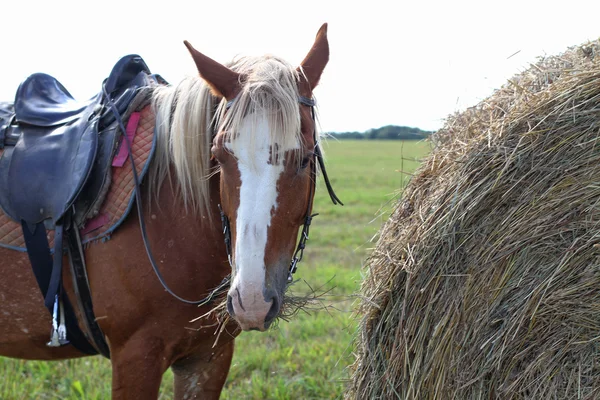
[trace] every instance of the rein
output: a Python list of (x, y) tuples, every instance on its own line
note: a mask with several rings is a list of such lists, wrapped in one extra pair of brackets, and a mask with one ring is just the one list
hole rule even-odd
[(230, 282), (230, 275), (226, 276), (217, 287), (210, 292), (205, 298), (196, 301), (188, 300), (179, 296), (172, 291), (166, 283), (155, 262), (147, 236), (145, 222), (143, 217), (142, 198), (139, 178), (132, 152), (132, 145), (129, 137), (125, 134), (126, 130), (122, 121), (121, 117), (112, 100), (108, 95), (103, 85), (103, 91), (108, 101), (108, 104), (116, 119), (122, 132), (123, 139), (126, 143), (129, 157), (131, 163), (134, 181), (135, 195), (136, 205), (141, 234), (148, 258), (155, 273), (159, 281), (165, 290), (175, 298), (180, 301), (187, 304), (202, 306), (210, 303), (218, 296), (226, 291)]

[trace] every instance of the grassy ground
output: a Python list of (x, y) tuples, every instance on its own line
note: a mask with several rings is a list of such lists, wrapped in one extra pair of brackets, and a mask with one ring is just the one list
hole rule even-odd
[[(289, 322), (282, 321), (277, 328), (266, 333), (253, 332), (243, 333), (236, 341), (236, 351), (228, 379), (222, 395), (223, 399), (336, 399), (341, 397), (345, 380), (348, 376), (347, 366), (352, 363), (352, 339), (357, 325), (352, 313), (353, 295), (359, 287), (363, 271), (361, 267), (371, 245), (370, 240), (376, 233), (398, 195), (398, 191), (408, 179), (401, 171), (412, 172), (418, 164), (416, 160), (427, 153), (429, 146), (424, 142), (330, 141), (325, 146), (329, 174), (335, 190), (344, 203), (345, 207), (333, 206), (330, 202), (324, 185), (320, 181), (315, 201), (315, 212), (321, 213), (313, 222), (308, 249), (296, 275), (300, 281), (293, 290), (297, 293), (308, 293), (308, 286), (330, 291), (323, 301), (326, 310), (309, 314), (301, 313)], [(29, 362), (0, 358), (0, 399), (110, 399), (110, 362), (97, 357), (86, 359), (53, 363)], [(163, 380), (161, 399), (172, 399), (172, 374), (168, 370)]]

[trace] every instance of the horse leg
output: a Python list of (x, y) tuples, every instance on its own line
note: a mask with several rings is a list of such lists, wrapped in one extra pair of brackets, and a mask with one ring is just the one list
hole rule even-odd
[(111, 352), (112, 372), (112, 400), (146, 400), (157, 399), (163, 374), (168, 367), (168, 363), (163, 344), (161, 339), (143, 338), (132, 338), (123, 345)]
[(175, 400), (204, 399), (219, 399), (224, 384), (230, 367), (234, 349), (234, 339), (215, 349), (214, 353), (207, 356), (193, 355), (182, 358), (173, 364), (172, 369), (174, 377)]

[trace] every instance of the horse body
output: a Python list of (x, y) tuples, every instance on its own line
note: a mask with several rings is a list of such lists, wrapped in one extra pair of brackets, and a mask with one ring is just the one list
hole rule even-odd
[[(326, 29), (323, 25), (310, 53), (297, 71), (284, 64), (282, 75), (262, 89), (259, 82), (274, 74), (268, 68), (265, 74), (253, 75), (252, 69), (224, 67), (188, 46), (201, 76), (175, 87), (157, 90), (153, 105), (157, 120), (157, 154), (153, 162), (154, 172), (143, 184), (143, 215), (150, 247), (165, 282), (179, 297), (196, 300), (207, 295), (231, 272), (232, 278), (227, 304), (233, 318), (223, 328), (214, 313), (209, 313), (215, 304), (198, 306), (181, 302), (166, 291), (157, 278), (149, 262), (137, 217), (131, 214), (106, 242), (90, 244), (84, 251), (96, 319), (110, 347), (112, 370), (112, 399), (157, 399), (162, 374), (171, 366), (175, 377), (175, 399), (218, 398), (230, 367), (236, 335), (242, 330), (265, 330), (281, 310), (295, 244), (304, 217), (311, 212), (316, 166), (313, 110), (298, 103), (299, 95), (310, 98), (328, 58)], [(26, 254), (0, 247), (0, 297), (3, 303), (0, 319), (0, 355), (17, 358), (47, 360), (86, 356), (71, 346), (46, 347), (51, 321)], [(64, 290), (73, 303), (75, 298), (67, 256), (63, 260)], [(219, 220), (223, 217), (231, 221), (231, 251), (225, 245)], [(271, 90), (276, 86), (281, 92), (278, 98)], [(81, 327), (82, 316), (74, 306)]]
[[(212, 348), (215, 338), (216, 320), (204, 319), (195, 323), (191, 320), (209, 311), (214, 305), (199, 307), (182, 303), (175, 299), (162, 288), (148, 263), (136, 218), (129, 218), (108, 242), (87, 247), (85, 252), (96, 317), (110, 344), (113, 369), (113, 398), (134, 399), (148, 399), (157, 397), (162, 375), (170, 366), (174, 366), (176, 387), (185, 385), (185, 381), (198, 381), (193, 390), (186, 386), (185, 393), (198, 394), (199, 398), (210, 398), (210, 392), (217, 398), (228, 371), (233, 350), (233, 339), (239, 332), (233, 325), (220, 337), (216, 348)], [(210, 291), (230, 272), (220, 230), (182, 213), (181, 201), (165, 181), (158, 205), (152, 205), (145, 214), (147, 229), (154, 255), (168, 284), (181, 295), (192, 299)], [(41, 297), (26, 254), (0, 248), (3, 275), (12, 278), (0, 281), (0, 298), (5, 299), (0, 328), (0, 354), (10, 357), (49, 360), (85, 356), (71, 346), (47, 347), (50, 317)], [(218, 175), (209, 182), (214, 190), (213, 218), (218, 219)], [(65, 291), (74, 300), (68, 268), (64, 268)]]

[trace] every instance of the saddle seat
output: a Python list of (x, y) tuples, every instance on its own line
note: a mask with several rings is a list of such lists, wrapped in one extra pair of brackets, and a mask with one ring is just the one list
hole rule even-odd
[[(84, 101), (77, 101), (57, 79), (45, 73), (35, 73), (27, 78), (19, 87), (16, 94), (14, 107), (17, 122), (43, 127), (48, 127), (66, 124), (81, 118), (86, 109), (93, 104), (102, 104), (103, 95), (102, 91), (88, 100)], [(138, 89), (146, 84), (146, 76), (150, 71), (142, 58), (136, 55), (129, 55), (120, 59), (113, 68), (103, 85), (119, 112), (123, 113), (135, 96)], [(107, 126), (114, 120), (114, 116), (110, 110), (105, 110), (100, 127)]]
[[(48, 220), (52, 226), (57, 224), (80, 195), (94, 168), (98, 180), (104, 180), (110, 165), (110, 160), (118, 139), (114, 113), (108, 106), (108, 95), (120, 115), (124, 113), (141, 88), (149, 86), (150, 70), (139, 55), (128, 55), (119, 60), (103, 84), (100, 93), (85, 101), (77, 101), (60, 82), (50, 75), (39, 73), (29, 76), (19, 87), (16, 93), (14, 104), (0, 102), (0, 147), (4, 148), (0, 161), (0, 206), (7, 215), (16, 221), (32, 225)], [(92, 203), (103, 185), (96, 182), (88, 182), (86, 191), (87, 203)], [(102, 165), (94, 167), (98, 158)]]
[(47, 127), (66, 124), (80, 118), (81, 115), (89, 105), (97, 101), (97, 96), (82, 102), (75, 100), (65, 87), (57, 80), (53, 77), (44, 73), (37, 73), (28, 77), (18, 88), (15, 98), (15, 110), (18, 122), (43, 127)]

